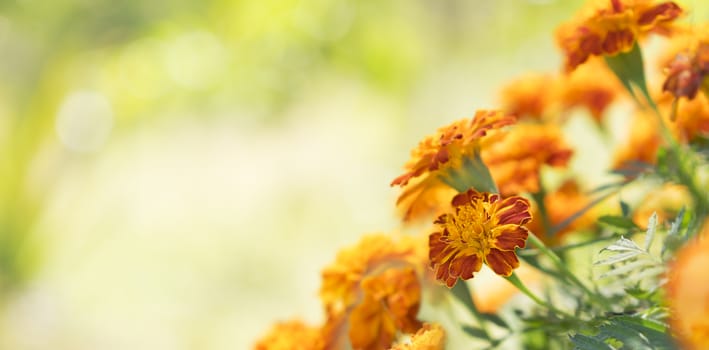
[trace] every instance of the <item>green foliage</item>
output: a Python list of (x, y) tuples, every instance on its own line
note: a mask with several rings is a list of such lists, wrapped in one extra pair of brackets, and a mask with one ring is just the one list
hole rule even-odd
[(645, 233), (643, 248), (633, 241), (622, 236), (615, 242), (601, 250), (601, 254), (605, 253), (603, 258), (595, 262), (593, 266), (600, 267), (607, 267), (611, 268), (599, 276), (602, 279), (610, 280), (613, 284), (620, 285), (624, 288), (636, 288), (642, 286), (655, 288), (659, 287), (658, 282), (658, 277), (666, 271), (666, 266), (661, 256), (661, 252), (657, 253), (651, 249), (657, 233), (657, 214), (653, 213), (648, 222), (648, 228)]
[(689, 221), (685, 208), (682, 208), (675, 219), (671, 224), (670, 228), (664, 240), (661, 253), (664, 258), (666, 253), (672, 253), (685, 244), (688, 238), (687, 232), (687, 228)]
[(575, 349), (582, 350), (597, 350), (608, 349), (613, 350), (614, 348), (605, 342), (605, 339), (599, 339), (581, 334), (571, 335), (570, 339), (575, 346)]
[(636, 316), (616, 316), (603, 321), (597, 332), (591, 335), (586, 335), (578, 333), (570, 337), (576, 349), (584, 350), (589, 349), (623, 349), (664, 350), (675, 349), (672, 338), (666, 325), (662, 323), (646, 319)]
[(606, 226), (620, 230), (626, 231), (630, 231), (639, 229), (639, 227), (633, 222), (631, 218), (624, 216), (620, 216), (604, 215), (606, 216), (601, 216), (598, 220), (599, 223)]
[(639, 89), (646, 101), (653, 109), (657, 108), (648, 90), (645, 77), (642, 53), (638, 44), (636, 42), (630, 52), (622, 53), (612, 56), (606, 56), (605, 60), (608, 66), (615, 74), (629, 93), (641, 104), (636, 92), (635, 88)]

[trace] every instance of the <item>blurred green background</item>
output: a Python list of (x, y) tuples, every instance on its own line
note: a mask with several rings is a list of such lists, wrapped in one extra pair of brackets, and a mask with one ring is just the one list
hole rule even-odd
[(476, 109), (495, 107), (498, 88), (508, 80), (530, 70), (556, 71), (561, 61), (553, 42), (553, 29), (577, 9), (581, 1), (508, 0), (486, 1), (446, 0), (306, 0), (212, 1), (0, 0), (0, 312), (0, 349), (246, 349), (277, 320), (298, 317), (315, 324), (322, 319), (317, 293), (320, 269), (333, 260), (338, 248), (356, 242), (364, 232), (398, 230), (394, 201), (397, 191), (388, 187), (420, 138), (446, 123), (473, 114)]

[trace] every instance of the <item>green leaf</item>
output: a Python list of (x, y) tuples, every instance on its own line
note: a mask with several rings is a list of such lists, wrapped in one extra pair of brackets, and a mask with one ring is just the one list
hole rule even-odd
[(623, 343), (623, 348), (626, 349), (638, 349), (636, 350), (645, 349), (652, 350), (647, 338), (640, 332), (632, 328), (619, 324), (612, 324), (602, 326), (598, 336), (604, 339), (612, 338)]
[(631, 276), (633, 281), (640, 281), (648, 278), (653, 277), (653, 278), (666, 272), (666, 267), (664, 266), (657, 266), (655, 267), (646, 269), (639, 273)]
[(603, 249), (602, 251), (608, 250), (609, 251), (630, 251), (645, 252), (633, 241), (621, 236), (621, 238), (611, 245)]
[(623, 182), (627, 183), (645, 173), (649, 173), (654, 172), (655, 166), (649, 163), (638, 161), (628, 161), (623, 164), (622, 167), (614, 169), (609, 173), (619, 175), (624, 178)]
[(487, 313), (483, 313), (481, 314), (483, 319), (503, 328), (509, 328), (508, 324), (500, 317), (496, 314)]
[(628, 217), (630, 213), (630, 208), (629, 204), (621, 200), (620, 202), (621, 212), (623, 217)]
[(518, 256), (520, 259), (536, 269), (551, 277), (562, 280), (567, 277), (563, 274), (556, 270), (545, 267), (541, 264), (538, 258), (538, 255), (534, 255), (526, 254), (533, 250), (530, 248), (526, 248), (518, 252), (520, 252)]
[(651, 245), (655, 235), (657, 223), (657, 214), (658, 213), (654, 212), (653, 213), (649, 219), (648, 224), (648, 228), (646, 232), (644, 247), (644, 251), (649, 251), (649, 249)]
[(631, 251), (627, 251), (627, 252), (620, 253), (613, 255), (610, 257), (603, 260), (598, 261), (594, 262), (594, 265), (608, 265), (616, 263), (630, 259), (635, 257), (642, 253), (642, 252)]
[(488, 335), (485, 332), (485, 331), (480, 328), (476, 328), (471, 326), (465, 325), (462, 328), (465, 333), (475, 338), (486, 340), (488, 339)]
[(682, 207), (677, 215), (675, 219), (672, 223), (669, 231), (663, 242), (661, 253), (663, 257), (666, 252), (673, 252), (680, 248), (685, 243), (687, 238), (686, 234), (681, 234), (682, 227), (686, 227), (686, 221), (690, 215), (687, 215), (686, 208)]
[(471, 311), (471, 313), (480, 314), (476, 307), (472, 299), (472, 295), (466, 282), (465, 281), (459, 280), (454, 287), (450, 289), (451, 293)]
[(588, 194), (592, 194), (602, 192), (607, 190), (620, 188), (628, 183), (626, 180), (623, 180), (612, 183), (605, 184), (594, 188), (589, 191), (588, 190)]
[(614, 268), (603, 274), (599, 277), (602, 278), (615, 277), (623, 275), (645, 267), (650, 267), (655, 265), (653, 261), (645, 259), (641, 259), (643, 260), (639, 260), (623, 265), (624, 266)]
[(676, 349), (671, 335), (666, 324), (653, 320), (630, 316), (619, 316), (611, 319), (611, 326), (620, 326), (632, 329), (643, 335), (653, 347), (655, 349)]
[(685, 212), (685, 207), (682, 207), (678, 213), (674, 221), (672, 222), (668, 235), (678, 235), (681, 227), (684, 220)]
[(625, 291), (627, 294), (632, 296), (638, 299), (647, 299), (651, 297), (653, 293), (653, 292), (643, 289), (639, 287), (636, 286), (631, 288), (626, 288)]
[[(455, 285), (450, 291), (456, 299), (463, 303), (463, 304), (481, 325), (481, 327), (485, 327), (482, 323), (483, 321), (481, 312), (479, 311), (474, 303), (468, 286), (465, 281), (459, 280)], [(483, 339), (492, 340), (489, 335), (485, 330), (481, 328), (482, 331), (485, 335)]]
[(608, 258), (594, 262), (594, 265), (608, 265), (624, 261), (635, 257), (641, 254), (647, 254), (647, 252), (641, 248), (633, 241), (621, 236), (616, 242), (601, 250), (601, 252), (608, 251), (613, 252)]
[(594, 337), (590, 337), (582, 334), (577, 334), (570, 337), (570, 338), (574, 345), (574, 350), (599, 350), (604, 349), (615, 350), (611, 346), (603, 341), (598, 339)]
[(636, 90), (632, 87), (639, 89), (649, 106), (654, 109), (657, 109), (648, 91), (644, 71), (644, 66), (642, 53), (637, 43), (635, 43), (630, 51), (612, 56), (605, 56), (605, 60), (608, 66), (615, 74), (624, 86), (634, 98), (638, 104), (643, 105), (636, 94)]
[(629, 218), (622, 216), (616, 216), (606, 215), (602, 216), (598, 219), (598, 222), (609, 227), (614, 228), (625, 230), (636, 230), (640, 228)]

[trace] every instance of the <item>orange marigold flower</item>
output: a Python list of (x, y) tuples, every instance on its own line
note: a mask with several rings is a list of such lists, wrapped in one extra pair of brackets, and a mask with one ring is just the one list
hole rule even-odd
[(701, 27), (688, 29), (682, 34), (672, 40), (666, 52), (668, 56), (660, 60), (666, 70), (667, 76), (663, 86), (665, 93), (659, 100), (660, 105), (668, 109), (672, 121), (669, 125), (678, 138), (684, 142), (690, 141), (698, 135), (709, 133), (709, 24)]
[(515, 123), (515, 118), (498, 111), (479, 110), (473, 119), (462, 119), (448, 126), (439, 129), (436, 134), (425, 138), (412, 153), (412, 159), (406, 166), (408, 171), (392, 181), (392, 185), (406, 186), (410, 179), (428, 173), (440, 170), (445, 167), (460, 165), (463, 156), (471, 153), (480, 147), (481, 138), (491, 131)]
[(266, 335), (257, 342), (254, 347), (255, 350), (325, 350), (325, 342), (322, 336), (320, 328), (307, 326), (301, 321), (295, 320), (284, 322), (280, 322), (274, 325), (267, 335)]
[(677, 39), (672, 41), (672, 45), (668, 51), (672, 58), (663, 60), (663, 65), (667, 73), (667, 78), (663, 85), (663, 91), (667, 91), (677, 98), (684, 97), (690, 100), (694, 98), (703, 86), (709, 86), (709, 80), (705, 77), (709, 76), (709, 24), (702, 27), (687, 29)]
[(512, 81), (501, 90), (501, 103), (505, 112), (523, 118), (528, 118), (538, 120), (542, 119), (553, 103), (553, 88), (557, 81), (551, 74), (528, 74)]
[(448, 203), (449, 199), (458, 193), (454, 188), (446, 184), (443, 180), (436, 176), (426, 176), (412, 179), (401, 193), (396, 202), (398, 208), (402, 213), (403, 221), (408, 222), (417, 219), (434, 216), (440, 214), (445, 207), (441, 203)]
[(558, 167), (566, 166), (573, 152), (563, 140), (562, 132), (557, 126), (549, 124), (519, 124), (502, 140), (485, 148), (482, 153), (482, 159), (489, 168), (491, 174), (497, 185), (500, 192), (503, 196), (515, 195), (525, 192), (539, 192), (540, 171), (543, 165)]
[[(675, 117), (674, 123), (669, 123), (670, 128), (679, 140), (686, 143), (701, 135), (706, 136), (709, 132), (709, 94), (698, 94), (694, 99), (686, 101), (681, 101), (674, 112)], [(704, 79), (708, 81), (709, 79)]]
[(647, 228), (648, 220), (655, 212), (659, 223), (669, 220), (673, 220), (683, 207), (691, 207), (693, 200), (686, 187), (676, 184), (668, 183), (659, 188), (654, 188), (648, 192), (640, 202), (638, 206), (633, 212), (633, 221), (640, 227)]
[(325, 268), (322, 273), (322, 285), (320, 289), (320, 296), (328, 313), (342, 313), (353, 307), (358, 302), (361, 291), (360, 285), (365, 277), (377, 269), (389, 264), (405, 263), (423, 269), (425, 262), (420, 253), (419, 244), (416, 239), (407, 237), (397, 241), (384, 234), (364, 236), (355, 246), (341, 250), (337, 255), (335, 262)]
[[(667, 92), (656, 99), (658, 106), (663, 113), (663, 118), (666, 124), (676, 139), (683, 143), (690, 142), (699, 136), (705, 136), (709, 135), (709, 95), (701, 93), (696, 95), (693, 99), (679, 99)], [(646, 122), (651, 122), (648, 116)]]
[(617, 149), (614, 158), (612, 168), (617, 169), (621, 168), (630, 162), (637, 161), (655, 165), (657, 152), (662, 143), (662, 139), (658, 127), (657, 120), (651, 115), (643, 113), (639, 113), (634, 116), (631, 124), (630, 135), (626, 138), (626, 142)]
[(706, 269), (709, 264), (709, 236), (705, 230), (696, 240), (689, 243), (677, 252), (676, 259), (670, 267), (668, 274), (669, 280), (666, 286), (671, 317), (670, 322), (672, 329), (685, 349), (697, 350), (709, 348), (709, 277), (706, 273)]
[(591, 60), (568, 75), (558, 84), (557, 95), (556, 99), (560, 101), (562, 110), (565, 111), (578, 107), (583, 107), (587, 108), (593, 118), (597, 123), (601, 123), (604, 113), (611, 104), (620, 96), (624, 95), (624, 89), (617, 79), (609, 69), (598, 60)]
[(416, 272), (411, 267), (400, 269), (388, 269), (378, 275), (365, 278), (362, 283), (363, 299), (352, 311), (349, 320), (350, 324), (349, 335), (353, 348), (358, 349), (385, 349), (391, 345), (398, 331), (409, 333), (414, 332), (421, 326), (421, 322), (417, 320), (421, 297), (421, 289)]
[(510, 276), (513, 269), (520, 265), (514, 249), (524, 247), (529, 233), (524, 225), (531, 220), (528, 200), (516, 196), (503, 199), (499, 194), (480, 193), (471, 189), (454, 197), (452, 201), (453, 212), (441, 215), (435, 222), (441, 231), (432, 233), (429, 237), (429, 259), (431, 267), (435, 270), (436, 279), (446, 284), (449, 288), (454, 286), (459, 278), (465, 280), (472, 278), (474, 273), (480, 270), (483, 262), (499, 275)]
[(389, 350), (443, 350), (445, 346), (445, 332), (441, 326), (437, 324), (430, 324), (426, 323), (412, 336), (410, 342), (397, 344)]
[(695, 53), (679, 53), (667, 68), (668, 72), (668, 76), (663, 86), (663, 91), (669, 92), (678, 98), (683, 97), (689, 99), (693, 99), (697, 94), (702, 86), (706, 76), (709, 75), (709, 43), (704, 43), (699, 47)]
[(506, 115), (498, 111), (481, 110), (476, 112), (474, 119), (460, 120), (438, 130), (436, 134), (426, 137), (412, 152), (411, 160), (406, 164), (407, 171), (393, 180), (390, 186), (400, 186), (403, 190), (397, 201), (397, 205), (404, 208), (404, 220), (409, 220), (417, 216), (435, 211), (439, 203), (436, 199), (451, 193), (450, 187), (445, 184), (443, 177), (447, 176), (447, 172), (461, 167), (466, 157), (471, 157), (490, 140), (490, 133), (515, 122), (515, 117)]
[(557, 40), (566, 57), (566, 67), (569, 72), (586, 61), (590, 56), (610, 56), (620, 53), (630, 51), (637, 40), (642, 36), (651, 32), (668, 33), (672, 21), (681, 15), (683, 11), (675, 2), (669, 1), (657, 3), (652, 0), (597, 0), (589, 2), (573, 20), (560, 26), (557, 32)]

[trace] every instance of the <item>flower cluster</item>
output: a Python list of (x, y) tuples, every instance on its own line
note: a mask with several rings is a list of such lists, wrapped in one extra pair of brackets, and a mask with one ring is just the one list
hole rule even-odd
[(517, 116), (521, 119), (525, 119), (555, 123), (561, 122), (570, 113), (578, 109), (584, 109), (588, 111), (597, 123), (601, 124), (602, 120), (607, 108), (614, 102), (625, 95), (622, 86), (613, 75), (611, 71), (598, 59), (592, 59), (568, 74), (538, 73), (525, 75), (512, 81), (506, 86), (501, 89), (500, 99), (503, 110)]
[[(564, 73), (525, 74), (500, 90), (502, 109), (477, 111), (472, 118), (457, 120), (426, 137), (414, 148), (402, 174), (390, 183), (400, 191), (396, 204), (404, 227), (414, 229), (413, 220), (432, 223), (419, 233), (396, 238), (382, 234), (366, 236), (357, 244), (338, 252), (335, 261), (323, 270), (320, 293), (326, 321), (315, 328), (294, 321), (279, 324), (257, 344), (256, 349), (442, 349), (457, 332), (446, 332), (435, 315), (442, 303), (425, 299), (425, 295), (448, 296), (462, 302), (478, 322), (475, 327), (467, 326), (467, 333), (493, 348), (510, 338), (548, 349), (583, 348), (667, 348), (678, 342), (689, 349), (709, 348), (709, 280), (696, 278), (708, 261), (709, 171), (707, 134), (709, 127), (709, 30), (689, 30), (676, 22), (686, 11), (672, 1), (632, 0), (592, 0), (571, 22), (560, 25), (556, 38), (565, 58)], [(648, 87), (642, 57), (642, 39), (652, 32), (669, 37), (664, 44), (674, 56), (663, 60), (655, 72), (663, 77), (662, 86)], [(590, 152), (568, 134), (569, 124), (583, 120), (601, 136), (609, 153), (606, 163), (579, 163), (577, 158)], [(506, 293), (494, 306), (480, 304), (471, 297), (487, 291), (479, 276), (487, 274), (510, 285), (528, 298), (513, 298)], [(615, 106), (626, 107), (621, 116), (629, 126), (626, 136), (607, 127)], [(525, 283), (525, 270), (531, 270), (545, 297), (540, 297)], [(505, 317), (518, 317), (514, 321), (490, 314), (510, 302), (521, 312), (505, 313)], [(613, 173), (599, 184), (586, 175), (598, 169)], [(599, 257), (593, 265), (577, 261), (595, 255)], [(421, 312), (428, 301), (431, 312)], [(470, 293), (470, 284), (482, 289)]]
[(675, 3), (670, 1), (660, 3), (650, 0), (591, 0), (573, 21), (561, 25), (557, 32), (557, 40), (566, 57), (566, 70), (572, 70), (586, 61), (592, 56), (610, 56), (629, 51), (641, 37), (652, 32), (667, 34), (671, 34), (673, 21), (682, 14), (682, 9)]

